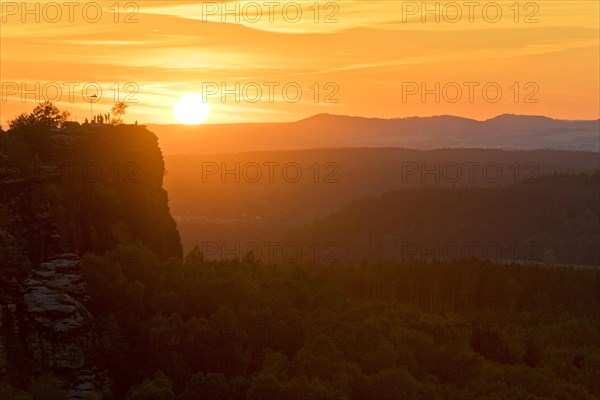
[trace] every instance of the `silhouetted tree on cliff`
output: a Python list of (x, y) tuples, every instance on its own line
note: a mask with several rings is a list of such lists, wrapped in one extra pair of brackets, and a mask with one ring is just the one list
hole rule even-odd
[(53, 103), (47, 101), (37, 105), (31, 113), (23, 113), (7, 123), (9, 123), (9, 129), (14, 131), (32, 128), (40, 128), (44, 129), (57, 128), (63, 124), (69, 117), (70, 113), (66, 111), (61, 112)]
[(111, 123), (116, 125), (117, 124), (121, 124), (122, 122), (122, 117), (126, 112), (126, 108), (129, 106), (123, 102), (118, 102), (112, 107), (111, 112), (116, 117), (112, 119)]

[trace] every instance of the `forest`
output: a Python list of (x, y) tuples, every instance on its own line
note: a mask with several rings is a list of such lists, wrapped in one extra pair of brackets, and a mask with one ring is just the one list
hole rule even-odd
[(325, 266), (314, 264), (264, 265), (250, 254), (238, 261), (208, 262), (197, 249), (186, 256), (183, 267), (173, 259), (162, 264), (150, 250), (130, 244), (103, 256), (89, 255), (83, 259), (92, 299), (90, 308), (98, 320), (101, 348), (98, 361), (110, 371), (118, 393), (126, 399), (424, 399), (591, 399), (600, 397), (600, 339), (598, 334), (600, 279), (598, 270), (498, 264), (483, 261), (379, 263), (354, 267), (338, 264)]
[(600, 218), (600, 173), (589, 174), (554, 174), (540, 176), (536, 182), (486, 187), (425, 187), (391, 191), (377, 197), (371, 197), (346, 204), (341, 210), (300, 228), (286, 237), (286, 242), (302, 244), (301, 248), (307, 248), (313, 243), (335, 243), (329, 258), (348, 262), (420, 259), (436, 259), (451, 260), (470, 257), (500, 261), (507, 260), (590, 266), (600, 265), (600, 227), (597, 222)]
[[(99, 332), (98, 365), (107, 369), (114, 381), (116, 397), (128, 400), (223, 399), (512, 399), (592, 399), (600, 397), (600, 339), (598, 335), (600, 279), (598, 270), (498, 264), (483, 261), (379, 263), (354, 267), (338, 264), (325, 266), (313, 264), (265, 265), (250, 255), (238, 261), (206, 261), (197, 249), (187, 254), (183, 266), (175, 258), (161, 263), (153, 252), (142, 245), (121, 246), (103, 256), (88, 254), (83, 259), (91, 296), (90, 311), (95, 315)], [(2, 399), (21, 399), (5, 385)]]
[[(425, 187), (492, 187), (523, 183), (522, 191), (529, 189), (532, 196), (526, 197), (533, 201), (541, 177), (555, 174), (591, 174), (598, 169), (598, 153), (546, 150), (453, 149), (421, 150), (397, 148), (347, 148), (343, 149), (312, 149), (292, 151), (272, 151), (220, 154), (166, 155), (164, 185), (169, 194), (169, 206), (178, 226), (184, 251), (189, 252), (195, 246), (207, 242), (225, 243), (231, 247), (237, 243), (281, 241), (289, 234), (308, 224), (337, 212), (348, 203), (382, 195), (386, 192)], [(324, 242), (336, 241), (332, 237)]]
[[(295, 187), (279, 181), (269, 189), (246, 181), (225, 187), (219, 178), (206, 186), (191, 184), (187, 195), (183, 187), (175, 188), (175, 213), (196, 202), (207, 209), (190, 211), (195, 217), (205, 212), (239, 233), (238, 216), (272, 208), (243, 234), (258, 241), (278, 231), (284, 240), (310, 247), (313, 242), (335, 244), (333, 258), (270, 259), (263, 253), (242, 250), (230, 258), (208, 253), (196, 235), (186, 236), (197, 244), (183, 252), (162, 181), (168, 175), (155, 136), (142, 126), (80, 126), (50, 130), (44, 127), (0, 134), (0, 200), (0, 400), (65, 400), (67, 382), (79, 381), (76, 359), (93, 371), (94, 379), (104, 377), (105, 400), (268, 400), (273, 399), (342, 400), (402, 399), (429, 400), (583, 400), (600, 398), (600, 340), (599, 173), (593, 169), (593, 154), (569, 152), (442, 151), (424, 154), (401, 149), (379, 150), (339, 150), (337, 160), (318, 151), (302, 154), (302, 167), (334, 159), (339, 167), (339, 182), (315, 191), (313, 177)], [(402, 180), (402, 162), (430, 160), (469, 162), (491, 154), (506, 168), (535, 155), (539, 168), (533, 179), (457, 184)], [(82, 159), (94, 161), (102, 172), (131, 161), (140, 168), (135, 180), (115, 179), (112, 173), (93, 180), (50, 172)], [(475, 242), (513, 252), (508, 254), (459, 253), (451, 256), (430, 251), (438, 244), (471, 245)], [(205, 240), (219, 241), (218, 232), (204, 230)], [(48, 264), (49, 255), (68, 252)], [(63, 364), (50, 364), (47, 358), (56, 356)], [(50, 348), (36, 347), (31, 343), (50, 343)], [(393, 165), (394, 176), (381, 174)], [(172, 181), (182, 186), (180, 171)], [(378, 166), (361, 168), (378, 158)], [(52, 336), (49, 342), (38, 341), (44, 335)], [(407, 253), (398, 252), (408, 242)], [(187, 169), (188, 178), (198, 170)]]

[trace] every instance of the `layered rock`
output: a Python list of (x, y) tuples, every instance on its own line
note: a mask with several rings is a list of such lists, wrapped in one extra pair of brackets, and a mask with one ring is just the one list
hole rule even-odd
[(6, 206), (15, 220), (8, 232), (24, 245), (30, 260), (35, 263), (44, 261), (46, 257), (63, 252), (82, 254), (86, 252), (105, 252), (122, 243), (140, 241), (158, 254), (159, 258), (182, 257), (182, 249), (176, 224), (169, 211), (167, 193), (162, 187), (165, 171), (163, 158), (156, 136), (144, 127), (135, 125), (121, 126), (99, 125), (48, 134), (27, 161), (22, 154), (4, 154), (0, 159), (0, 204)]
[[(0, 343), (0, 369), (5, 375), (11, 360), (21, 358), (25, 355), (34, 362), (32, 370), (51, 371), (66, 381), (70, 400), (89, 398), (101, 399), (105, 393), (110, 391), (110, 384), (105, 373), (95, 367), (92, 355), (96, 352), (98, 340), (92, 316), (85, 306), (89, 296), (78, 256), (74, 254), (62, 254), (55, 256), (33, 268), (28, 277), (21, 282), (14, 282), (14, 303), (0, 306), (0, 312), (3, 334)], [(12, 354), (6, 349), (18, 350)]]
[(95, 365), (94, 358), (97, 348), (97, 335), (93, 317), (86, 307), (89, 295), (78, 256), (87, 252), (103, 253), (120, 244), (140, 241), (163, 259), (183, 256), (177, 226), (169, 213), (167, 192), (161, 187), (165, 172), (163, 158), (155, 135), (142, 126), (87, 125), (63, 131), (37, 132), (27, 137), (0, 141), (0, 378), (20, 388), (26, 387), (30, 377), (49, 372), (58, 376), (68, 390), (70, 400), (82, 399), (91, 396), (99, 399), (111, 386), (106, 374)]

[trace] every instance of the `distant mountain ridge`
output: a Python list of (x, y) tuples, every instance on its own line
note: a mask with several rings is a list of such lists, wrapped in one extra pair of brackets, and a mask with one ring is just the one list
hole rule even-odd
[(448, 115), (386, 119), (328, 114), (318, 114), (295, 122), (270, 123), (214, 124), (194, 126), (172, 125), (149, 125), (150, 129), (156, 133), (165, 154), (211, 153), (319, 148), (375, 147), (397, 147), (421, 149), (454, 148), (548, 149), (561, 150), (600, 151), (600, 120), (558, 120), (543, 116), (534, 116), (505, 114), (483, 121)]

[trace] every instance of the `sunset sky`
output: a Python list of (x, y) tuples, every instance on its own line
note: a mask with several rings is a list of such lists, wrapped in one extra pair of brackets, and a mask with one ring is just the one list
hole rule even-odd
[[(599, 1), (590, 1), (476, 2), (472, 16), (467, 2), (456, 2), (463, 16), (457, 16), (457, 8), (443, 7), (450, 2), (427, 2), (432, 14), (423, 16), (421, 2), (363, 1), (230, 2), (226, 15), (224, 3), (206, 3), (173, 0), (126, 2), (81, 2), (70, 9), (59, 0), (57, 9), (44, 9), (46, 2), (26, 2), (31, 14), (25, 14), (20, 2), (1, 0), (0, 76), (2, 83), (0, 118), (2, 125), (22, 111), (29, 111), (35, 106), (32, 93), (23, 101), (20, 86), (24, 81), (29, 89), (48, 84), (47, 98), (56, 99), (56, 86), (62, 87), (62, 97), (56, 103), (81, 122), (90, 115), (90, 105), (80, 91), (88, 83), (98, 83), (102, 89), (102, 100), (94, 106), (94, 113), (109, 112), (118, 85), (121, 100), (136, 87), (140, 88), (124, 119), (128, 122), (176, 124), (172, 105), (184, 94), (201, 94), (223, 84), (232, 92), (223, 99), (220, 94), (206, 96), (212, 110), (207, 123), (254, 121), (292, 121), (323, 112), (385, 118), (447, 114), (483, 119), (506, 113), (541, 115), (564, 119), (600, 119), (599, 86), (600, 52)], [(421, 84), (434, 91), (439, 81), (439, 103), (434, 92), (421, 98)], [(74, 82), (74, 98), (70, 100), (67, 82)], [(302, 5), (302, 18), (297, 18), (297, 4)], [(502, 89), (502, 95), (494, 102), (496, 88)], [(97, 18), (96, 3), (102, 6), (102, 14)], [(294, 103), (298, 87), (302, 97)], [(59, 9), (63, 15), (54, 23)], [(502, 15), (495, 14), (499, 3)], [(482, 91), (486, 85), (488, 101)], [(283, 86), (289, 89), (284, 99)], [(35, 22), (38, 7), (40, 21)], [(257, 15), (257, 4), (263, 12)]]

